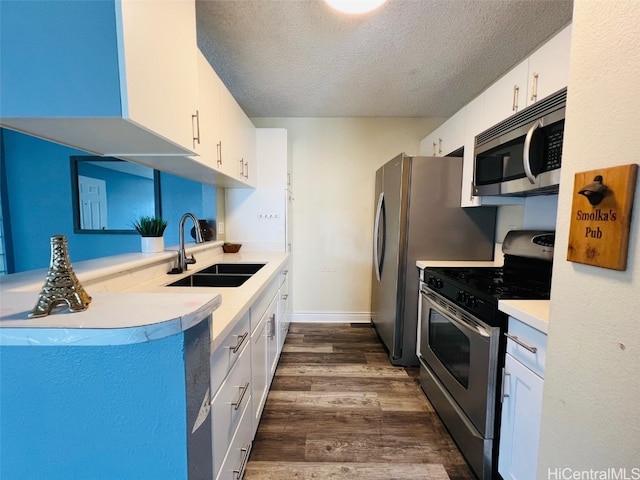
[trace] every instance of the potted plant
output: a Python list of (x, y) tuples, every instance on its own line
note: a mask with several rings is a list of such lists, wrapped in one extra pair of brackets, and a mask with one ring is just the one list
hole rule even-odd
[(141, 236), (141, 249), (143, 253), (154, 253), (164, 251), (164, 242), (163, 235), (168, 222), (160, 217), (142, 216), (132, 223), (136, 230)]

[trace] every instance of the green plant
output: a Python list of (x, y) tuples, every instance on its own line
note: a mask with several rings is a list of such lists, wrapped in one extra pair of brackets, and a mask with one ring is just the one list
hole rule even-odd
[(167, 221), (159, 217), (141, 216), (138, 220), (134, 221), (132, 225), (142, 237), (162, 237), (165, 229), (167, 225)]

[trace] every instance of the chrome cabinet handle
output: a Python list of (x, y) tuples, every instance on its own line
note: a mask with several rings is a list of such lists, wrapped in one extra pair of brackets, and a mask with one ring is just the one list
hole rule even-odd
[(440, 137), (438, 143), (439, 144), (438, 147), (438, 154), (442, 154), (442, 140)]
[(519, 339), (518, 337), (505, 332), (504, 335), (509, 339), (510, 339), (530, 352), (535, 354), (537, 351), (537, 347), (532, 346)]
[(504, 399), (509, 397), (509, 394), (507, 393), (509, 389), (506, 383), (507, 379), (510, 378), (511, 374), (507, 373), (506, 368), (503, 368), (502, 372), (503, 376), (502, 381), (502, 399), (504, 402)]
[(217, 150), (217, 164), (220, 166), (222, 166), (222, 160), (221, 145), (221, 141), (216, 144)]
[(436, 142), (433, 142), (433, 156), (436, 156), (436, 144), (437, 146)]
[(237, 345), (229, 347), (232, 351), (233, 353), (237, 353), (244, 341), (248, 336), (248, 332), (244, 332), (243, 334), (238, 337)]
[(518, 85), (514, 85), (513, 92), (513, 100), (512, 111), (516, 112), (518, 109), (518, 101), (519, 87)]
[[(200, 145), (200, 140), (199, 119), (199, 112), (200, 111), (196, 110), (196, 114), (192, 114), (192, 118), (193, 146), (195, 147), (196, 143)], [(195, 128), (194, 125), (194, 119), (195, 121)]]
[(248, 179), (249, 177), (249, 167), (248, 162), (244, 162), (244, 167), (246, 167), (246, 171), (245, 178)]
[(272, 339), (274, 337), (275, 333), (275, 314), (272, 314), (269, 319), (269, 323), (270, 327), (269, 328), (268, 338)]
[(530, 158), (530, 150), (532, 138), (535, 132), (535, 130), (544, 126), (541, 119), (534, 123), (527, 133), (524, 144), (523, 149), (523, 165), (526, 177), (532, 185), (536, 183), (536, 178), (533, 174), (531, 169)]
[(530, 100), (535, 102), (537, 99), (537, 95), (538, 77), (538, 73), (534, 72), (533, 77), (533, 83), (531, 96)]
[(283, 294), (282, 296), (282, 300), (287, 300), (288, 298), (288, 294)]
[(240, 176), (244, 178), (244, 160), (243, 158), (239, 160), (241, 168), (240, 175)]
[(241, 391), (237, 400), (231, 403), (231, 404), (234, 408), (234, 410), (238, 410), (247, 391), (249, 386), (249, 382), (247, 382), (241, 387), (239, 387)]
[(243, 478), (250, 453), (252, 444), (250, 443), (244, 447), (240, 449), (243, 453), (243, 457), (241, 460), (240, 464), (237, 469), (233, 470), (234, 480), (239, 480)]

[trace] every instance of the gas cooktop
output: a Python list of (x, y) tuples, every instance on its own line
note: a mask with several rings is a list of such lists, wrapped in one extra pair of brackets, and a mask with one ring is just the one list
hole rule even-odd
[(497, 308), (499, 299), (521, 299), (542, 300), (549, 299), (550, 293), (554, 232), (522, 231), (514, 231), (508, 233), (503, 244), (503, 251), (505, 255), (504, 267), (445, 267), (425, 269), (424, 280), (427, 287), (467, 311), (490, 323), (500, 321)]

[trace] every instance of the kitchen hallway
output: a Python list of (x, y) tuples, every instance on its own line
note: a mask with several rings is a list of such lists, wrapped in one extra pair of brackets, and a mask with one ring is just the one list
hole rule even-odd
[(417, 368), (393, 367), (370, 324), (326, 324), (292, 323), (286, 340), (258, 429), (245, 476), (247, 480), (321, 479), (418, 480), (471, 480), (475, 478), (435, 412), (420, 389)]

